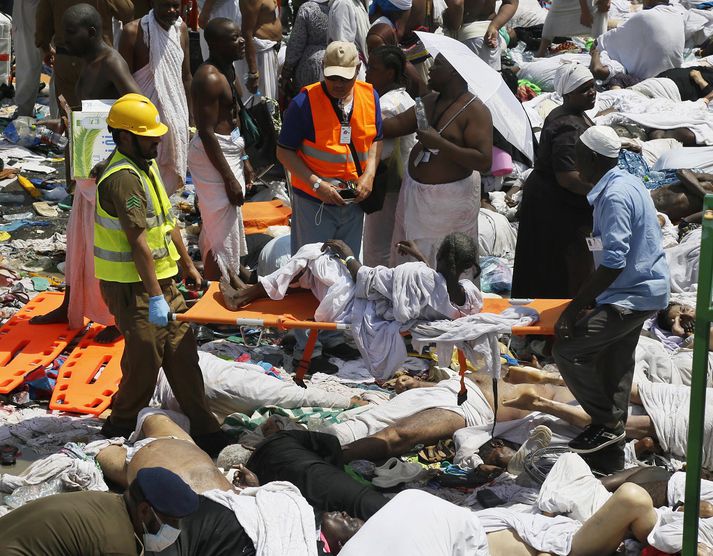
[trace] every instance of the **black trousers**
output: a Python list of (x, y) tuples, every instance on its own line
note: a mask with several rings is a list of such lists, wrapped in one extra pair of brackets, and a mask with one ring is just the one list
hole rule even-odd
[(366, 520), (387, 503), (388, 499), (368, 486), (361, 484), (344, 472), (341, 447), (336, 437), (326, 434), (307, 431), (290, 430), (278, 432), (259, 445), (247, 463), (247, 467), (257, 475), (261, 484), (273, 481), (289, 481), (297, 487), (305, 498), (316, 511), (345, 511), (351, 516)]
[(653, 313), (646, 311), (624, 311), (612, 305), (600, 305), (576, 323), (573, 339), (558, 339), (553, 346), (553, 354), (564, 381), (584, 410), (591, 416), (593, 424), (611, 424), (615, 422), (626, 423), (628, 406), (635, 363), (635, 351), (643, 324)]

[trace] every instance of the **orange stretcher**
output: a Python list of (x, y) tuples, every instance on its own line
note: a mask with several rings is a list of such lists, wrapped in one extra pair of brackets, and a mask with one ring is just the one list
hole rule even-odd
[[(284, 300), (278, 301), (267, 299), (260, 299), (248, 304), (235, 312), (226, 308), (217, 282), (212, 282), (201, 299), (186, 312), (173, 315), (174, 320), (204, 324), (217, 324), (262, 327), (273, 327), (282, 330), (297, 328), (311, 330), (302, 360), (296, 370), (295, 382), (303, 385), (319, 330), (348, 330), (350, 325), (314, 321), (314, 313), (319, 303), (310, 291), (299, 290), (289, 294)], [(516, 335), (554, 335), (554, 325), (570, 300), (564, 299), (546, 299), (524, 300), (528, 303), (513, 303), (508, 299), (495, 299), (485, 298), (482, 313), (499, 313), (511, 306), (526, 306), (536, 309), (540, 314), (539, 321), (529, 326), (513, 328), (512, 333)]]
[(67, 324), (30, 325), (28, 320), (34, 316), (44, 314), (57, 308), (63, 300), (63, 293), (47, 292), (38, 295), (3, 325), (0, 329), (0, 394), (7, 394), (21, 385), (27, 380), (31, 380), (35, 372), (41, 371), (53, 362), (82, 329), (71, 330)]
[(55, 387), (49, 405), (50, 409), (85, 414), (99, 415), (109, 407), (112, 399), (118, 388), (122, 375), (120, 363), (124, 347), (123, 337), (111, 344), (99, 344), (94, 341), (95, 336), (105, 328), (94, 323), (60, 368)]
[(264, 233), (269, 226), (278, 226), (276, 225), (288, 226), (292, 212), (291, 208), (287, 206), (280, 200), (273, 200), (266, 202), (246, 202), (242, 207), (242, 213), (245, 235), (249, 234)]

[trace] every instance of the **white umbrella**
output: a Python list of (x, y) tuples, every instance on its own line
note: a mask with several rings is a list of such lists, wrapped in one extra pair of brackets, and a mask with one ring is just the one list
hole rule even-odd
[(475, 94), (490, 110), (494, 125), (507, 141), (534, 162), (534, 149), (531, 125), (523, 107), (507, 86), (500, 74), (491, 68), (465, 45), (457, 40), (445, 36), (424, 32), (415, 32), (433, 58), (441, 54), (467, 82), (470, 91)]

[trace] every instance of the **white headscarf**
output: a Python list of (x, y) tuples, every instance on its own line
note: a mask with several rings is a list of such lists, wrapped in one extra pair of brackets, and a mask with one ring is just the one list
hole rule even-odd
[(554, 87), (556, 92), (561, 96), (572, 92), (585, 83), (595, 78), (587, 67), (578, 63), (564, 63), (557, 69), (554, 80)]
[(614, 159), (618, 158), (621, 147), (621, 141), (619, 137), (611, 127), (605, 126), (592, 126), (582, 133), (580, 139), (584, 145), (593, 151), (603, 156)]

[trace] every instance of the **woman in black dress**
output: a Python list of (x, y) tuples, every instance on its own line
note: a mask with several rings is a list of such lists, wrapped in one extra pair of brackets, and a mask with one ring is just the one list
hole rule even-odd
[(586, 197), (593, 184), (583, 182), (575, 167), (575, 146), (580, 134), (591, 125), (583, 111), (593, 108), (596, 97), (593, 77), (587, 68), (578, 64), (564, 64), (558, 71), (554, 86), (565, 102), (549, 114), (543, 127), (534, 168), (523, 186), (523, 196), (519, 212), (519, 225), (511, 296), (515, 298), (572, 298), (583, 282), (594, 269), (592, 258), (585, 240), (592, 230), (592, 209)]

